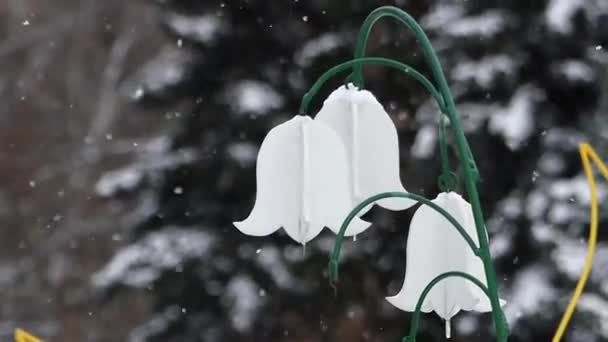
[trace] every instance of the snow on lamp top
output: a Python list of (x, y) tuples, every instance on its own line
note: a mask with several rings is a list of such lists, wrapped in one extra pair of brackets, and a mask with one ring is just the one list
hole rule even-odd
[[(245, 234), (257, 236), (269, 235), (282, 227), (291, 238), (299, 243), (304, 244), (319, 234), (325, 226), (336, 231), (352, 208), (348, 177), (347, 162), (343, 144), (336, 132), (327, 126), (306, 116), (296, 116), (290, 120), (273, 128), (264, 139), (258, 155), (257, 168), (257, 193), (254, 207), (248, 218), (233, 224)], [(346, 235), (357, 234), (366, 229), (370, 224), (356, 218)]]

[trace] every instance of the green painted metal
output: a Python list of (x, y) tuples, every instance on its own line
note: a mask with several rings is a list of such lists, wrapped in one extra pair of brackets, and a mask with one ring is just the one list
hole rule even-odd
[(359, 214), (359, 212), (369, 205), (374, 203), (379, 200), (387, 198), (404, 198), (411, 199), (428, 206), (443, 216), (453, 225), (476, 255), (480, 256), (480, 250), (476, 244), (459, 222), (450, 214), (442, 208), (428, 199), (420, 195), (406, 192), (385, 192), (370, 197), (359, 204), (351, 211), (343, 222), (337, 235), (332, 255), (331, 254), (329, 265), (329, 275), (330, 283), (334, 286), (337, 282), (339, 277), (338, 272), (338, 266), (339, 258), (344, 237), (347, 228), (355, 217)]
[[(353, 73), (350, 78), (355, 85), (363, 87), (362, 67), (366, 64), (373, 64), (371, 59), (364, 57), (368, 39), (375, 23), (383, 17), (388, 17), (396, 19), (410, 29), (415, 35), (424, 52), (440, 94), (441, 99), (437, 98), (436, 89), (424, 76), (410, 67), (405, 65), (408, 74), (414, 76), (428, 90), (438, 103), (441, 110), (449, 119), (451, 129), (454, 137), (456, 154), (463, 165), (463, 179), (467, 197), (471, 204), (479, 243), (479, 248), (470, 243), (471, 239), (461, 227), (447, 216), (443, 214), (454, 226), (460, 233), (483, 263), (486, 276), (487, 286), (486, 293), (490, 299), (496, 335), (499, 342), (506, 342), (508, 338), (508, 327), (500, 305), (495, 271), (489, 249), (489, 243), (485, 226), (477, 185), (479, 178), (479, 173), (469, 145), (463, 131), (460, 116), (455, 108), (455, 104), (439, 61), (426, 34), (417, 22), (407, 13), (398, 8), (390, 6), (385, 6), (377, 9), (368, 16), (361, 27), (353, 60), (342, 64), (331, 69), (325, 75), (327, 79), (319, 79), (306, 95), (302, 102), (302, 113), (306, 112), (311, 99), (323, 83), (336, 72), (344, 70), (349, 65), (353, 67)], [(333, 285), (338, 279), (338, 262), (342, 241), (348, 224), (363, 207), (379, 199), (393, 196), (398, 197), (407, 197), (401, 193), (386, 193), (370, 197), (352, 211), (345, 220), (336, 239), (334, 250), (331, 256), (329, 265), (330, 279)], [(439, 180), (441, 187), (449, 188), (453, 186), (454, 179), (447, 179), (455, 176), (449, 170), (445, 133), (442, 127), (444, 123), (440, 119), (440, 150), (442, 157), (442, 174)], [(374, 59), (378, 64), (396, 67), (398, 62), (386, 59)], [(418, 200), (425, 204), (432, 203), (423, 197), (412, 194), (408, 194), (407, 198)], [(419, 317), (419, 306), (414, 313), (414, 317)], [(464, 277), (472, 281), (470, 274)], [(410, 334), (410, 338), (415, 338), (415, 329), (414, 335)], [(401, 64), (397, 69), (404, 69)]]
[(478, 287), (490, 298), (490, 294), (488, 289), (481, 281), (474, 277), (466, 273), (462, 272), (454, 271), (443, 273), (434, 278), (423, 290), (418, 300), (412, 319), (409, 336), (402, 339), (403, 342), (415, 342), (418, 328), (420, 315), (422, 306), (426, 297), (430, 292), (434, 286), (438, 284), (441, 281), (450, 277), (460, 277), (472, 282)]
[(337, 65), (331, 68), (319, 77), (307, 93), (302, 98), (300, 109), (300, 114), (304, 114), (308, 113), (309, 107), (311, 102), (325, 83), (339, 73), (358, 66), (367, 65), (387, 66), (398, 70), (417, 81), (428, 91), (435, 100), (440, 109), (444, 108), (443, 97), (430, 81), (423, 75), (409, 65), (390, 59), (379, 57), (364, 57), (362, 58), (356, 58)]

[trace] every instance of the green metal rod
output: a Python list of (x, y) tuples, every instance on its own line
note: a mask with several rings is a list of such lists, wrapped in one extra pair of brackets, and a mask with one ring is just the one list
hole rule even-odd
[(309, 106), (312, 100), (316, 95), (325, 83), (337, 74), (357, 66), (360, 67), (363, 65), (378, 65), (391, 67), (400, 71), (419, 82), (426, 90), (430, 92), (440, 109), (443, 111), (444, 107), (444, 101), (442, 95), (426, 77), (419, 72), (408, 65), (390, 59), (379, 57), (365, 57), (361, 58), (357, 58), (337, 65), (333, 67), (320, 76), (307, 93), (303, 96), (300, 108), (300, 114), (308, 113)]
[[(444, 74), (437, 56), (427, 36), (416, 20), (407, 13), (398, 8), (391, 6), (383, 6), (373, 11), (366, 19), (361, 28), (355, 53), (355, 58), (360, 58), (364, 56), (369, 36), (375, 23), (383, 17), (391, 17), (396, 19), (413, 31), (424, 52), (434, 78), (437, 83), (445, 104), (445, 114), (449, 117), (454, 134), (458, 157), (464, 165), (463, 169), (465, 188), (472, 207), (477, 233), (479, 239), (481, 256), (486, 276), (497, 337), (499, 342), (505, 342), (508, 338), (508, 329), (499, 301), (496, 276), (489, 249), (489, 243), (485, 228), (482, 210), (476, 183), (479, 178), (478, 170), (462, 128), (462, 124)], [(352, 81), (359, 86), (363, 86), (362, 66), (354, 65)]]
[(345, 219), (342, 224), (336, 238), (334, 248), (329, 261), (329, 280), (333, 287), (337, 283), (339, 275), (338, 276), (339, 259), (342, 245), (345, 233), (352, 220), (357, 216), (359, 212), (369, 205), (379, 200), (387, 198), (404, 198), (411, 199), (428, 206), (446, 218), (457, 230), (469, 246), (475, 255), (480, 256), (480, 251), (476, 244), (459, 222), (450, 214), (445, 210), (428, 199), (420, 195), (403, 192), (385, 192), (369, 197), (354, 208)]
[(415, 342), (416, 340), (417, 332), (419, 324), (421, 309), (425, 299), (435, 285), (436, 285), (441, 281), (447, 278), (452, 277), (460, 277), (470, 281), (480, 288), (488, 298), (490, 298), (490, 294), (487, 287), (478, 279), (466, 273), (457, 271), (452, 271), (443, 273), (434, 278), (424, 289), (419, 298), (416, 306), (413, 315), (410, 327), (410, 331), (409, 336), (404, 338), (402, 342)]
[(440, 117), (439, 126), (439, 135), (440, 155), (441, 161), (442, 173), (439, 178), (438, 186), (442, 192), (448, 192), (454, 190), (457, 184), (457, 181), (454, 173), (450, 171), (450, 164), (449, 160), (447, 144), (446, 139), (446, 130), (444, 122), (444, 116), (443, 113)]
[[(382, 6), (373, 11), (365, 20), (360, 29), (355, 50), (354, 57), (356, 59), (365, 57), (365, 53), (369, 37), (374, 26), (381, 18), (388, 17), (396, 19), (410, 29), (415, 35), (422, 47), (435, 80), (439, 84), (443, 99), (443, 103), (447, 105), (450, 100), (453, 106), (453, 100), (438, 59), (427, 36), (417, 22), (406, 12), (394, 6)], [(362, 66), (355, 64), (351, 78), (353, 83), (362, 89), (364, 85), (362, 70)], [(473, 173), (477, 180), (479, 176), (474, 160), (471, 165), (474, 169)], [(467, 146), (468, 154), (467, 158), (471, 160), (473, 159), (468, 142), (464, 141)], [(447, 112), (447, 108), (441, 107), (442, 110), (452, 122), (452, 116)], [(461, 159), (461, 163), (466, 163), (466, 159)]]

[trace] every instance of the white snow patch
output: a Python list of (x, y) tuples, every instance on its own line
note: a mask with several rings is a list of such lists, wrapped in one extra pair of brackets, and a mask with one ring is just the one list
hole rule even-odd
[(475, 132), (482, 128), (484, 123), (487, 122), (488, 118), (494, 113), (502, 109), (496, 104), (491, 103), (489, 104), (482, 104), (467, 102), (469, 103), (458, 104), (458, 110), (461, 115), (462, 119), (463, 128), (466, 133)]
[(201, 258), (208, 255), (215, 239), (208, 233), (196, 230), (171, 227), (150, 234), (137, 243), (130, 245), (118, 251), (113, 258), (104, 268), (93, 275), (92, 280), (93, 286), (102, 288), (118, 284), (123, 284), (135, 287), (144, 287), (157, 279), (163, 271), (175, 268), (187, 260)]
[(178, 35), (203, 43), (211, 43), (216, 40), (220, 32), (223, 30), (224, 26), (221, 18), (214, 14), (209, 14), (201, 16), (187, 16), (175, 14), (168, 15), (167, 23)]
[(258, 295), (259, 291), (258, 286), (252, 281), (250, 277), (242, 275), (237, 275), (231, 279), (227, 285), (225, 297), (230, 313), (230, 317), (233, 327), (240, 332), (246, 332), (252, 327), (258, 311), (263, 303), (263, 299)]
[(505, 218), (512, 219), (517, 219), (522, 214), (523, 210), (523, 206), (522, 199), (516, 196), (510, 196), (503, 200), (499, 204), (499, 209), (501, 213)]
[(250, 80), (244, 80), (239, 82), (228, 90), (225, 95), (227, 104), (228, 102), (234, 111), (242, 114), (244, 113), (263, 114), (269, 111), (280, 108), (283, 104), (284, 100), (282, 96), (268, 84), (260, 81)]
[(584, 8), (586, 0), (550, 0), (545, 12), (545, 20), (548, 26), (552, 31), (564, 34), (568, 34), (572, 32), (573, 26), (572, 20), (577, 11)]
[(551, 242), (556, 240), (557, 236), (556, 232), (551, 225), (539, 222), (535, 222), (531, 227), (532, 233), (536, 241), (543, 242)]
[[(564, 179), (558, 180), (552, 183), (549, 189), (549, 194), (556, 199), (563, 200), (568, 200), (573, 199), (574, 201), (584, 205), (589, 206), (591, 202), (590, 192), (586, 177), (582, 174), (570, 179)], [(608, 190), (604, 184), (597, 183), (596, 186), (598, 196), (598, 200), (600, 203), (604, 201), (608, 194)]]
[(567, 202), (558, 202), (553, 205), (549, 211), (548, 216), (549, 222), (556, 224), (565, 224), (570, 223), (574, 221), (579, 217), (580, 217), (578, 208), (573, 203)]
[(543, 174), (551, 176), (560, 174), (564, 170), (566, 166), (565, 162), (561, 155), (557, 153), (547, 152), (543, 154), (538, 162), (539, 169)]
[(539, 89), (525, 85), (518, 89), (507, 106), (498, 111), (491, 116), (489, 122), (489, 129), (492, 133), (501, 135), (504, 137), (506, 145), (512, 150), (518, 150), (534, 132), (533, 107), (535, 101), (541, 94)]
[(128, 342), (143, 342), (148, 341), (152, 338), (166, 331), (172, 323), (178, 319), (180, 315), (180, 308), (174, 305), (169, 307), (159, 314), (154, 316), (142, 325), (139, 326), (132, 331), (129, 336)]
[(541, 218), (549, 206), (549, 202), (547, 196), (542, 192), (538, 190), (535, 190), (528, 195), (526, 203), (526, 216), (532, 220)]
[(245, 142), (238, 142), (230, 144), (227, 148), (227, 152), (232, 159), (238, 162), (241, 167), (245, 167), (251, 165), (255, 163), (257, 157), (258, 147), (251, 143)]
[(516, 66), (516, 65), (512, 58), (503, 54), (487, 56), (478, 61), (467, 61), (457, 64), (452, 71), (452, 77), (455, 81), (466, 82), (473, 79), (477, 84), (484, 88), (489, 88), (496, 77), (501, 74), (512, 74)]
[(265, 270), (270, 273), (275, 283), (282, 288), (292, 288), (295, 286), (296, 282), (288, 267), (285, 263), (281, 253), (275, 246), (264, 246), (261, 250), (256, 259), (256, 262)]
[(425, 126), (419, 129), (416, 135), (415, 141), (411, 148), (411, 154), (416, 158), (421, 159), (428, 158), (433, 155), (433, 153), (437, 144), (438, 136), (437, 127), (429, 125), (425, 125)]
[(597, 321), (600, 327), (599, 332), (604, 339), (608, 337), (608, 301), (600, 296), (593, 294), (587, 294), (582, 295), (577, 306), (577, 309), (583, 312), (588, 312), (592, 314), (592, 316), (597, 317)]
[(170, 141), (165, 137), (159, 137), (151, 140), (143, 145), (138, 149), (137, 160), (131, 165), (115, 170), (104, 173), (99, 179), (95, 185), (94, 189), (97, 194), (103, 197), (109, 197), (120, 191), (130, 191), (140, 185), (143, 181), (153, 179), (154, 172), (166, 169), (172, 169), (184, 164), (189, 163), (196, 159), (197, 155), (193, 149), (183, 149), (175, 151), (170, 151)]
[(451, 21), (447, 21), (443, 23), (442, 28), (446, 34), (456, 37), (478, 37), (489, 38), (493, 37), (504, 30), (506, 27), (507, 17), (502, 11), (491, 10), (477, 16), (467, 16)]
[(421, 25), (426, 29), (439, 29), (443, 27), (446, 23), (452, 22), (460, 18), (464, 15), (465, 11), (461, 4), (455, 3), (439, 3), (432, 8), (420, 21)]
[(195, 62), (196, 58), (192, 52), (184, 49), (173, 47), (166, 47), (154, 58), (148, 62), (136, 73), (134, 77), (128, 80), (122, 88), (123, 91), (134, 100), (140, 99), (148, 93), (158, 93), (170, 87), (175, 86), (181, 82), (190, 72)]
[(550, 273), (545, 268), (536, 265), (523, 270), (515, 280), (507, 299), (508, 304), (504, 308), (505, 315), (511, 327), (515, 327), (515, 325), (520, 318), (533, 314), (543, 312), (546, 304), (551, 303), (555, 300), (556, 293), (556, 289), (550, 285)]
[(344, 45), (345, 38), (336, 33), (326, 33), (314, 39), (307, 41), (295, 54), (294, 60), (300, 67), (309, 66), (317, 58), (322, 55), (330, 52), (335, 49)]
[(95, 191), (99, 196), (107, 197), (121, 191), (127, 191), (132, 190), (140, 184), (143, 178), (143, 174), (135, 167), (130, 166), (122, 169), (106, 172), (102, 176), (95, 185)]
[(595, 79), (595, 75), (592, 67), (585, 63), (579, 60), (567, 60), (553, 65), (552, 65), (551, 69), (553, 73), (564, 76), (568, 80), (572, 82), (591, 82)]
[(513, 250), (513, 242), (512, 244), (515, 229), (507, 229), (497, 233), (493, 234), (490, 243), (490, 252), (494, 258), (498, 258), (506, 255), (509, 251)]
[[(588, 243), (580, 243), (567, 239), (561, 239), (556, 249), (552, 252), (551, 256), (555, 264), (560, 271), (568, 276), (572, 281), (578, 280), (584, 266), (588, 250)], [(597, 244), (591, 275), (591, 281), (605, 282), (608, 275), (608, 245), (601, 242)]]

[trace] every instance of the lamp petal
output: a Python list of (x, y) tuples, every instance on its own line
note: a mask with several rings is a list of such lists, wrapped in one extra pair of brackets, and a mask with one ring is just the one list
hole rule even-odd
[[(369, 197), (384, 192), (404, 192), (400, 177), (398, 136), (395, 126), (387, 113), (371, 92), (357, 89), (354, 85), (342, 86), (333, 92), (325, 101), (315, 120), (324, 122), (336, 131), (344, 143), (346, 149), (351, 193), (353, 207)], [(410, 207), (416, 203), (412, 200), (400, 198), (391, 198), (378, 201), (380, 206), (393, 210), (402, 210)]]
[[(395, 306), (405, 311), (413, 311), (420, 295), (426, 286), (436, 277), (443, 273), (451, 271), (457, 271), (469, 273), (485, 284), (486, 280), (482, 262), (473, 252), (455, 228), (440, 214), (428, 206), (421, 206), (414, 215), (411, 222), (407, 245), (407, 265), (403, 287), (397, 295), (386, 299)], [(435, 311), (439, 316), (446, 320), (450, 319), (461, 310), (492, 311), (488, 298), (479, 288), (465, 279), (453, 277), (445, 279), (436, 285), (429, 293), (425, 300), (423, 307), (423, 312)], [(474, 242), (478, 243), (473, 215), (470, 204), (459, 195), (452, 192), (439, 194), (433, 202), (443, 208), (459, 222)]]
[[(237, 228), (247, 235), (261, 236), (270, 234), (282, 227), (291, 238), (300, 243), (304, 244), (319, 234), (325, 225), (336, 231), (350, 210), (347, 179), (346, 158), (342, 142), (332, 129), (305, 116), (298, 116), (272, 129), (265, 138), (258, 155), (257, 170), (257, 192), (254, 208), (246, 220), (234, 223)], [(368, 227), (369, 223), (357, 219), (348, 230), (349, 235), (355, 234)]]

